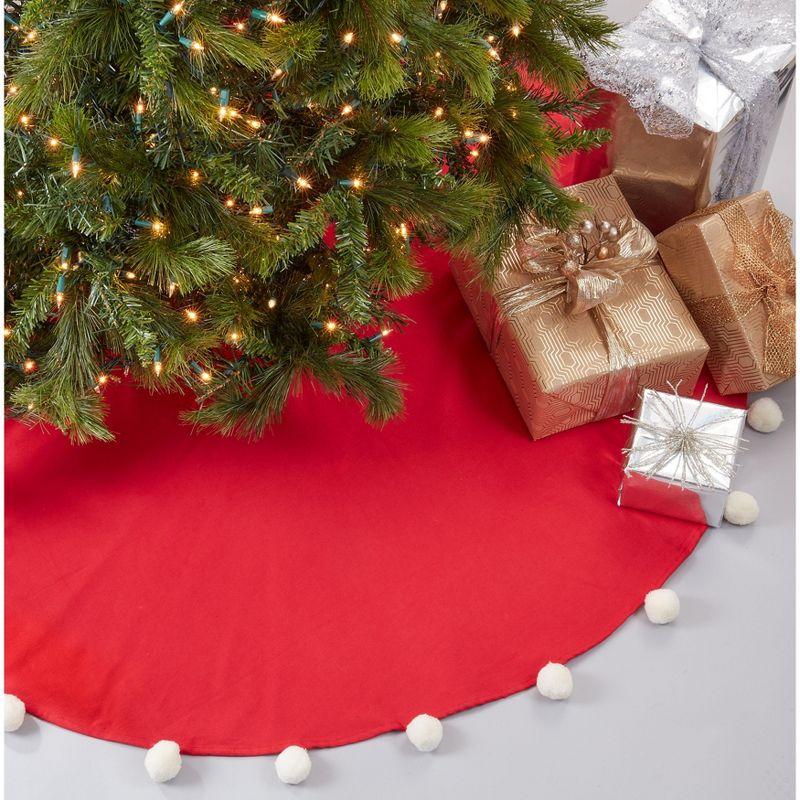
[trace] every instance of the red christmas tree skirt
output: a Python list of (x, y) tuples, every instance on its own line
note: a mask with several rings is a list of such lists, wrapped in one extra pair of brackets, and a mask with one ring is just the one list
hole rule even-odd
[(416, 323), (388, 340), (402, 355), (408, 388), (406, 417), (377, 432), (364, 424), (357, 408), (311, 390), (291, 401), (283, 424), (257, 443), (218, 438), (178, 424), (177, 415), (191, 399), (152, 397), (127, 385), (108, 390), (117, 443), (73, 447), (60, 434), (29, 430), (13, 422), (7, 427), (6, 691), (21, 696), (35, 716), (96, 737), (147, 746), (162, 738), (178, 740), (184, 753), (248, 754), (273, 753), (292, 743), (313, 747), (343, 744), (398, 728), (423, 711), (440, 717), (530, 687), (547, 660), (564, 662), (601, 641), (639, 607), (647, 590), (660, 586), (694, 547), (703, 527), (615, 507), (626, 427), (611, 419), (532, 443), (449, 274), (445, 255), (428, 254), (425, 262), (435, 277), (431, 290), (404, 305)]

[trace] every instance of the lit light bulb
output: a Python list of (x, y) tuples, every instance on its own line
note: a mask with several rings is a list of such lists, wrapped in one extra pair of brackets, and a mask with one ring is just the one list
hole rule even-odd
[(54, 137), (50, 137), (49, 139), (48, 137), (48, 146), (52, 149), (54, 149), (60, 146), (60, 140)]
[(196, 184), (200, 182), (201, 177), (201, 173), (197, 170), (191, 170), (189, 176), (190, 174), (190, 179), (192, 183)]
[(486, 36), (486, 41), (490, 43), (494, 42), (496, 38), (495, 36), (490, 34)]
[(62, 274), (60, 274), (57, 281), (56, 288), (55, 296), (56, 306), (60, 309), (63, 303), (65, 294), (65, 276)]
[(209, 91), (212, 95), (216, 95), (218, 91), (217, 87), (210, 87)]
[(239, 21), (234, 24), (235, 29), (239, 31), (244, 31), (246, 26), (244, 22), (240, 21)]
[(325, 328), (327, 332), (332, 333), (337, 329), (338, 325), (335, 320), (329, 320), (325, 322)]
[(443, 107), (439, 106), (440, 107), (435, 108), (433, 114), (436, 118), (440, 118), (444, 115), (444, 111)]
[(177, 283), (173, 281), (171, 281), (168, 286), (168, 296), (171, 297), (173, 296), (178, 287)]
[(469, 151), (469, 155), (474, 158), (477, 158), (480, 154), (479, 150), (473, 148)]
[(187, 320), (192, 323), (197, 322), (199, 318), (199, 315), (197, 311), (193, 309), (185, 309), (184, 313)]
[(172, 15), (179, 15), (182, 11), (184, 6), (184, 2), (180, 2), (176, 3), (172, 6), (171, 11)]
[(296, 179), (296, 184), (298, 188), (305, 190), (311, 188), (311, 183), (304, 177), (301, 176)]
[(131, 271), (126, 271), (125, 273), (125, 277), (130, 280), (135, 280), (136, 276), (135, 272)]
[(285, 19), (278, 14), (279, 13), (271, 12), (267, 15), (267, 21), (272, 24), (279, 25), (284, 23)]
[(238, 342), (241, 338), (240, 334), (236, 331), (231, 331), (229, 334), (229, 340), (234, 343)]
[(227, 198), (225, 202), (225, 206), (228, 208), (234, 208), (235, 206), (235, 200), (232, 198)]
[(200, 380), (205, 383), (209, 383), (212, 379), (212, 376), (207, 370), (202, 370), (199, 375)]
[(98, 375), (97, 381), (98, 385), (105, 385), (108, 381), (109, 380), (108, 376), (102, 373)]
[(274, 297), (270, 297), (267, 303), (269, 309), (274, 309), (277, 305), (277, 299)]
[(26, 41), (30, 42), (35, 41), (38, 35), (36, 30), (30, 30), (24, 37)]
[(491, 137), (487, 134), (482, 132), (479, 136), (479, 141), (481, 144), (485, 144), (489, 142)]
[(352, 31), (347, 31), (342, 36), (342, 40), (345, 45), (350, 45), (354, 41), (355, 35)]
[(249, 214), (253, 216), (260, 216), (263, 212), (263, 208), (259, 206), (254, 206), (250, 209)]
[(11, 95), (15, 95), (19, 92), (19, 87), (13, 84), (10, 84), (7, 88), (8, 94)]
[(519, 37), (521, 32), (522, 28), (519, 24), (514, 24), (511, 28), (511, 34), (515, 37)]
[(178, 41), (185, 47), (190, 50), (199, 52), (203, 50), (204, 48), (203, 44), (197, 40), (193, 40), (183, 36), (179, 36)]
[(142, 100), (138, 101), (135, 107), (135, 112), (138, 114), (143, 114), (145, 110), (145, 104), (141, 101)]
[(381, 335), (384, 337), (388, 336), (388, 335), (392, 332), (390, 328), (385, 328), (381, 330)]
[(401, 223), (398, 229), (399, 234), (405, 239), (408, 238), (408, 229), (405, 223)]
[(80, 153), (80, 148), (76, 145), (73, 149), (72, 157), (71, 162), (71, 171), (73, 178), (77, 178), (81, 170)]
[(151, 228), (153, 235), (157, 237), (163, 235), (166, 231), (166, 224), (158, 220), (153, 220)]
[(23, 127), (27, 127), (30, 123), (30, 116), (24, 114), (19, 117), (19, 122)]
[(440, 51), (436, 51), (435, 54), (436, 59), (441, 58), (441, 53)]
[(342, 116), (346, 116), (350, 115), (353, 111), (353, 107), (349, 104), (345, 104), (342, 108), (341, 110), (341, 114)]
[(500, 58), (499, 52), (493, 47), (489, 48), (488, 53), (490, 57), (496, 60), (499, 60)]
[(12, 334), (12, 330), (10, 327), (6, 326), (4, 328), (4, 338), (6, 339), (10, 338)]
[(262, 124), (261, 120), (255, 119), (249, 119), (247, 123), (252, 129), (257, 130), (261, 128)]
[(473, 137), (474, 133), (471, 129), (465, 129), (463, 132), (463, 136), (468, 139)]
[(512, 118), (516, 119), (518, 115), (518, 113), (516, 109), (511, 110), (511, 114)]
[(237, 109), (233, 108), (229, 108), (227, 113), (230, 118), (235, 118), (239, 116), (239, 113)]
[(360, 189), (363, 188), (363, 180), (357, 177), (353, 177), (355, 178), (352, 178), (352, 187), (356, 189)]
[(19, 199), (20, 198), (24, 197), (24, 191), (20, 189), (18, 191), (17, 189), (16, 195)]
[(33, 359), (27, 358), (23, 363), (23, 370), (28, 373), (33, 372), (36, 368), (36, 363)]
[(153, 361), (153, 367), (156, 377), (159, 377), (161, 374), (163, 366), (161, 359), (161, 347), (156, 347), (154, 352)]
[(392, 32), (390, 35), (390, 40), (397, 44), (401, 44), (404, 39), (403, 35), (398, 32)]
[(272, 73), (272, 79), (276, 79), (281, 77), (284, 73), (283, 69), (279, 67)]

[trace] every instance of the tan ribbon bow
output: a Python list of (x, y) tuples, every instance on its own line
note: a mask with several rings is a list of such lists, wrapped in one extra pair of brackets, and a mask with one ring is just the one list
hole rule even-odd
[(727, 229), (734, 246), (734, 266), (731, 275), (741, 288), (725, 296), (705, 298), (688, 304), (694, 316), (706, 317), (714, 323), (742, 320), (763, 302), (767, 315), (764, 348), (764, 369), (766, 373), (786, 378), (795, 374), (795, 310), (793, 302), (786, 302), (795, 295), (795, 262), (790, 243), (791, 220), (768, 203), (768, 210), (758, 227), (754, 225), (738, 201), (724, 201), (714, 206), (695, 213), (689, 218), (697, 218), (718, 214)]
[(623, 288), (625, 274), (649, 262), (657, 254), (657, 243), (650, 231), (634, 218), (626, 217), (610, 227), (610, 231), (603, 231), (600, 224), (592, 223), (590, 231), (576, 230), (561, 232), (553, 229), (531, 227), (509, 252), (504, 260), (503, 269), (526, 272), (531, 279), (525, 285), (499, 290), (497, 300), (502, 311), (509, 316), (521, 313), (563, 294), (568, 314), (584, 313), (615, 298)]

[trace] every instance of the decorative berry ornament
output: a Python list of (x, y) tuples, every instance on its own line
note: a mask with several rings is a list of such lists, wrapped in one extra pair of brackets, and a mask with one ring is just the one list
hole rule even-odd
[(736, 525), (748, 525), (756, 521), (759, 515), (759, 508), (757, 502), (753, 496), (748, 493), (741, 491), (732, 491), (729, 496), (724, 511), (724, 518), (729, 522)]
[(417, 716), (410, 722), (406, 728), (406, 733), (409, 739), (416, 748), (422, 752), (431, 752), (438, 748), (443, 738), (443, 727), (441, 721), (437, 718), (427, 714), (422, 714)]
[(311, 760), (306, 749), (293, 745), (284, 749), (278, 756), (275, 762), (275, 768), (279, 779), (284, 783), (293, 785), (301, 783), (307, 779), (311, 771)]
[(13, 694), (4, 694), (4, 728), (6, 732), (12, 732), (18, 730), (24, 722), (26, 711), (25, 703)]
[(680, 610), (680, 602), (677, 594), (672, 589), (661, 588), (649, 592), (646, 596), (644, 602), (645, 612), (650, 622), (661, 625), (671, 623), (678, 617)]
[(759, 432), (768, 433), (774, 432), (782, 424), (784, 417), (781, 409), (777, 402), (768, 397), (762, 397), (752, 403), (747, 413), (747, 422), (750, 427)]
[(152, 780), (158, 783), (166, 782), (175, 778), (178, 774), (182, 765), (179, 746), (177, 742), (166, 740), (160, 740), (147, 751), (144, 761), (145, 767)]
[(556, 700), (566, 700), (573, 692), (573, 682), (570, 670), (564, 664), (549, 662), (538, 672), (536, 686), (541, 695), (549, 699)]

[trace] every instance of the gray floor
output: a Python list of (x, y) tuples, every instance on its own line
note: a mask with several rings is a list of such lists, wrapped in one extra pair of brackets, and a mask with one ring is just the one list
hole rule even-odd
[[(788, 417), (780, 432), (767, 436), (748, 431), (749, 447), (735, 484), (758, 498), (762, 515), (754, 527), (711, 530), (669, 583), (680, 595), (683, 611), (674, 626), (652, 626), (640, 612), (604, 643), (571, 663), (576, 691), (567, 703), (549, 703), (532, 690), (446, 719), (444, 743), (434, 755), (416, 753), (402, 734), (385, 735), (357, 745), (312, 753), (314, 767), (309, 781), (297, 788), (279, 784), (270, 758), (185, 757), (182, 773), (170, 785), (152, 785), (143, 770), (143, 750), (87, 738), (28, 717), (20, 732), (5, 735), (6, 796), (15, 800), (146, 800), (150, 798), (223, 798), (302, 797), (306, 800), (404, 799), (553, 798), (605, 800), (784, 800), (794, 797), (794, 607), (794, 383), (770, 391)], [(793, 94), (766, 181), (779, 208), (794, 216), (794, 165), (795, 115)], [(609, 14), (624, 21), (643, 4), (640, 0), (609, 1)]]

